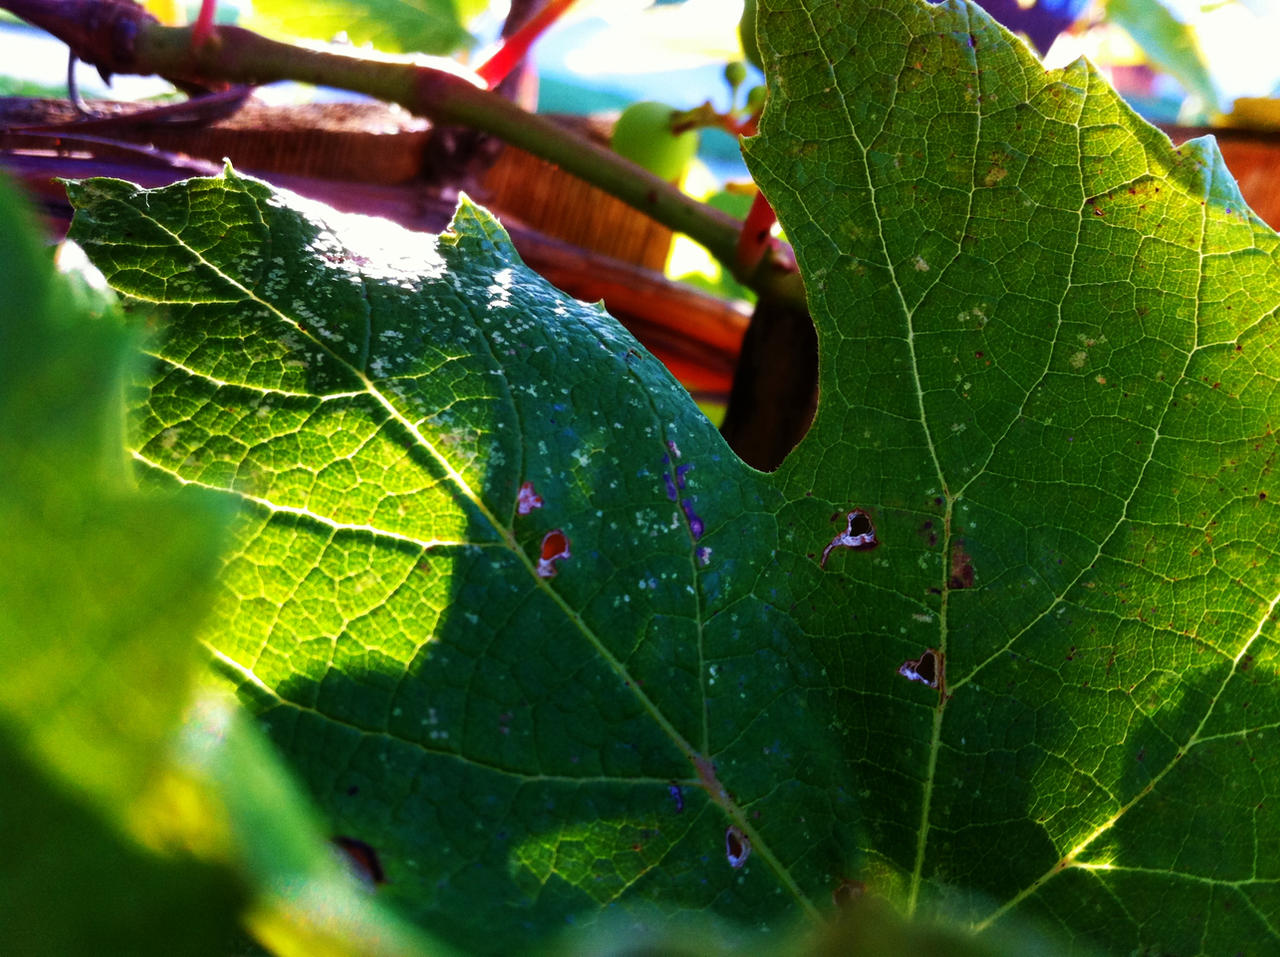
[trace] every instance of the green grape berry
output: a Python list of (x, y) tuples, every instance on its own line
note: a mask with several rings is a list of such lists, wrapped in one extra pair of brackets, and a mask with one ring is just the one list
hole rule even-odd
[(698, 134), (692, 130), (674, 134), (672, 130), (672, 118), (676, 111), (668, 105), (658, 102), (646, 101), (633, 104), (623, 111), (614, 127), (611, 144), (616, 152), (669, 182), (677, 180), (682, 177), (697, 151)]
[(763, 86), (755, 86), (748, 92), (746, 102), (746, 109), (749, 114), (754, 115), (758, 115), (763, 108), (766, 96), (766, 88)]
[(736, 90), (745, 81), (747, 74), (747, 70), (745, 64), (740, 61), (733, 61), (726, 64), (724, 71), (724, 77), (731, 90)]

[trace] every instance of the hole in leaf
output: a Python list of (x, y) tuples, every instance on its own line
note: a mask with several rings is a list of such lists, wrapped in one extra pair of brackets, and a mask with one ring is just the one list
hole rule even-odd
[(730, 826), (726, 832), (726, 854), (729, 864), (735, 869), (740, 868), (744, 865), (751, 852), (751, 844), (746, 835), (736, 826)]
[(543, 507), (544, 502), (541, 496), (536, 493), (532, 482), (526, 481), (520, 486), (517, 497), (517, 513), (521, 515), (527, 515), (535, 509)]
[(554, 562), (571, 557), (567, 536), (559, 529), (555, 529), (545, 535), (542, 542), (540, 556), (536, 570), (539, 577), (548, 578), (555, 577), (558, 572)]
[(898, 669), (899, 674), (913, 681), (917, 681), (935, 689), (940, 688), (943, 677), (943, 665), (941, 653), (930, 648), (923, 653), (920, 658), (904, 662)]
[(848, 548), (858, 551), (866, 551), (876, 548), (880, 544), (871, 518), (864, 510), (856, 508), (846, 514), (846, 529), (833, 538), (825, 548), (821, 556), (820, 565), (824, 568), (831, 552), (837, 548)]
[(816, 332), (808, 312), (780, 300), (762, 297), (758, 302), (742, 342), (721, 433), (732, 449), (748, 464), (763, 471), (775, 470), (809, 430), (817, 405), (818, 354)]
[(368, 886), (373, 887), (386, 883), (386, 877), (377, 853), (374, 848), (365, 842), (348, 836), (335, 836), (330, 841), (342, 854), (342, 859), (352, 873)]

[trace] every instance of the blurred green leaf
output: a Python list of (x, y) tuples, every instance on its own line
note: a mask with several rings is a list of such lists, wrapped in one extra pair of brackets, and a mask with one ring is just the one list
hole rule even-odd
[(1141, 49), (1153, 66), (1170, 74), (1192, 95), (1199, 99), (1199, 113), (1210, 115), (1221, 111), (1220, 97), (1193, 29), (1175, 16), (1163, 0), (1105, 0), (1106, 17), (1127, 32)]
[[(1064, 952), (1057, 944), (1025, 926), (1016, 926), (1007, 933), (989, 933), (979, 938), (948, 922), (926, 920), (906, 921), (882, 899), (864, 894), (842, 903), (833, 921), (797, 944), (793, 953), (798, 957), (919, 957), (1050, 957)], [(1091, 952), (1083, 946), (1071, 951), (1084, 957)]]
[(81, 792), (50, 776), (48, 768), (17, 740), (7, 721), (0, 730), (0, 774), (6, 793), (0, 801), (0, 837), (11, 851), (0, 871), (0, 919), (5, 929), (5, 952), (30, 957), (107, 953), (146, 955), (226, 955), (236, 915), (244, 903), (244, 891), (224, 867), (181, 857), (166, 857), (149, 852), (122, 834), (109, 817)]
[(183, 723), (204, 658), (197, 656), (196, 627), (209, 602), (229, 516), (227, 500), (198, 489), (140, 493), (124, 465), (122, 377), (138, 357), (137, 344), (99, 292), (56, 275), (23, 206), (0, 182), (0, 261), (8, 319), (0, 325), (0, 451), (7, 477), (0, 485), (0, 560), (6, 569), (0, 599), (0, 840), (13, 850), (0, 868), (0, 917), (7, 952), (18, 954), (227, 954), (252, 892), (254, 927), (283, 954), (409, 955), (446, 953), (388, 915), (345, 871), (308, 807), (256, 730), (214, 698)]
[(499, 225), (467, 203), (442, 238), (335, 232), (313, 207), (233, 174), (150, 192), (101, 179), (75, 187), (75, 235), (122, 293), (170, 306), (135, 412), (132, 444), (146, 480), (222, 488), (244, 508), (207, 639), (221, 675), (260, 717), (322, 806), (329, 829), (376, 847), (388, 880), (378, 897), (464, 948), (508, 953), (596, 919), (702, 910), (771, 934), (831, 912), (833, 894), (855, 880), (910, 914), (994, 934), (1040, 920), (1069, 936), (1076, 950), (1268, 953), (1280, 923), (1277, 731), (1280, 707), (1274, 611), (1280, 600), (1280, 515), (1268, 497), (1280, 368), (1268, 344), (1280, 304), (1279, 239), (1247, 211), (1211, 142), (1172, 146), (1133, 114), (1084, 62), (1051, 74), (975, 8), (894, 0), (835, 8), (776, 0), (759, 8), (770, 103), (747, 156), (797, 250), (821, 344), (822, 397), (811, 433), (774, 475), (743, 467), (661, 366), (605, 314), (559, 294), (523, 267)]
[(311, 805), (256, 727), (251, 726), (225, 693), (203, 695), (194, 708), (174, 752), (177, 794), (187, 791), (187, 800), (170, 800), (172, 829), (209, 848), (220, 858), (234, 863), (257, 893), (247, 924), (257, 938), (282, 957), (448, 957), (453, 952), (400, 920), (379, 903), (379, 888), (367, 881), (329, 838), (348, 835), (327, 835)]
[(26, 209), (4, 182), (0, 184), (0, 272), (5, 278), (5, 320), (0, 324), (0, 459), (6, 466), (0, 489), (0, 568), (0, 673), (0, 838), (10, 850), (0, 868), (0, 924), (12, 953), (220, 953), (244, 892), (226, 869), (184, 858), (166, 858), (143, 849), (126, 834), (132, 806), (158, 772), (195, 678), (193, 627), (210, 594), (226, 508), (214, 496), (137, 494), (123, 465), (121, 377), (135, 344), (114, 315), (90, 315), (53, 269)]
[(288, 35), (328, 41), (342, 35), (355, 44), (369, 44), (382, 52), (448, 55), (468, 47), (475, 41), (465, 26), (488, 5), (482, 0), (313, 0), (303, 3), (293, 0), (258, 0), (253, 5), (255, 27)]

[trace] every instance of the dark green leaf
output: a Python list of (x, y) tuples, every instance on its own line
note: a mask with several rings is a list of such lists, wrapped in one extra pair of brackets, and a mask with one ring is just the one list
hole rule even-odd
[(10, 857), (0, 869), (0, 918), (5, 929), (5, 952), (31, 957), (107, 953), (146, 955), (224, 955), (231, 937), (235, 915), (243, 905), (244, 892), (224, 867), (189, 859), (156, 855), (126, 837), (76, 789), (67, 788), (13, 736), (7, 723), (0, 731), (0, 770), (6, 793), (0, 803), (0, 834)]
[[(1271, 348), (1280, 294), (1276, 236), (1246, 209), (1211, 139), (1174, 147), (1129, 111), (1085, 61), (1049, 75), (973, 7), (892, 2), (862, 5), (835, 25), (806, 4), (761, 4), (771, 104), (748, 159), (797, 248), (822, 346), (823, 400), (809, 438), (777, 476), (789, 496), (874, 504), (885, 545), (870, 563), (848, 554), (829, 567), (862, 579), (843, 656), (850, 686), (848, 724), (859, 738), (849, 773), (862, 784), (868, 842), (912, 909), (941, 901), (980, 928), (1028, 913), (1120, 951), (1267, 953), (1277, 945), (1277, 761), (1271, 757), (1279, 708), (1274, 615), (1280, 589), (1274, 546), (1280, 526), (1272, 482), (1279, 368)], [(894, 665), (929, 647), (946, 652), (946, 697), (892, 678)]]

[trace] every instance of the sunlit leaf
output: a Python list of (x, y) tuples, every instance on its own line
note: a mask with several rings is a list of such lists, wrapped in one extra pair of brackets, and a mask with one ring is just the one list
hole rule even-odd
[[(868, 846), (918, 910), (940, 900), (981, 928), (1026, 913), (1117, 950), (1268, 952), (1277, 942), (1277, 761), (1270, 756), (1280, 707), (1274, 615), (1280, 592), (1271, 465), (1276, 452), (1278, 366), (1272, 348), (1280, 290), (1276, 235), (1247, 210), (1211, 139), (1175, 147), (1134, 115), (1085, 61), (1049, 74), (973, 8), (889, 2), (861, 6), (835, 29), (805, 4), (769, 3), (760, 16), (772, 86), (769, 111), (747, 158), (797, 249), (821, 343), (822, 396), (813, 432), (777, 477), (783, 488), (836, 502), (874, 503), (884, 548), (860, 566), (852, 554), (835, 567), (862, 580), (844, 649), (855, 751), (849, 774), (862, 783)], [(931, 647), (945, 654), (945, 694), (896, 679), (894, 667)]]

